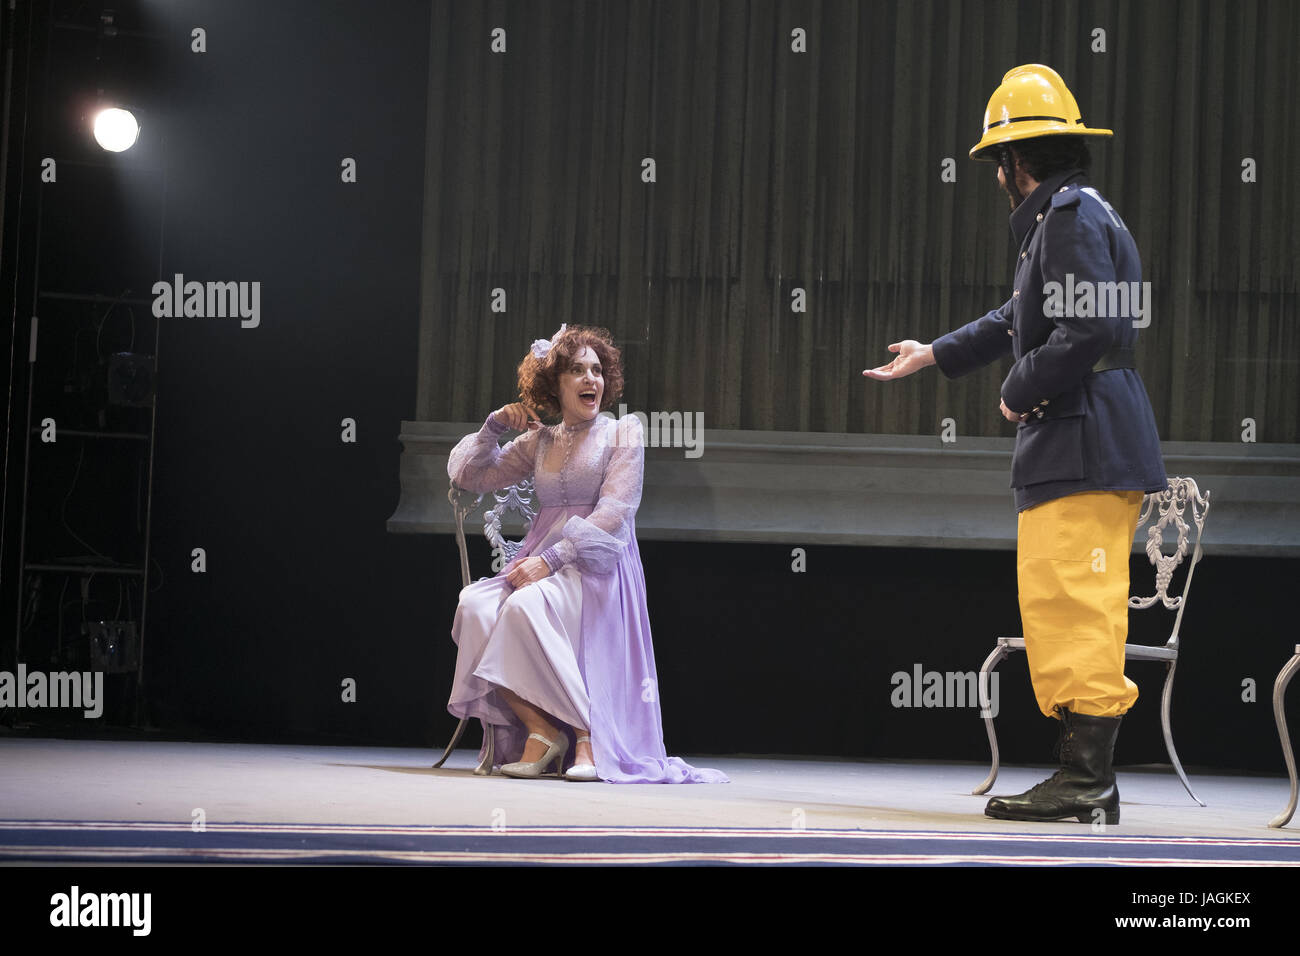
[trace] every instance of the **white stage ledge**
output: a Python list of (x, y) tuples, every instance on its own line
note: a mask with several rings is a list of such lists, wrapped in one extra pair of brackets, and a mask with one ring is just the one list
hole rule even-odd
[[(637, 518), (637, 536), (644, 540), (751, 542), (974, 549), (1014, 549), (1016, 526), (1014, 503), (1008, 485), (1013, 438), (962, 438), (943, 444), (938, 437), (709, 429), (704, 432), (702, 455), (690, 459), (683, 448), (647, 448), (645, 492)], [(1169, 474), (1192, 477), (1212, 496), (1204, 547), (1209, 555), (1300, 556), (1300, 444), (1165, 442), (1162, 447)], [(401, 422), (400, 501), (386, 528), (399, 533), (454, 533), (446, 468), (449, 450), (478, 423)]]

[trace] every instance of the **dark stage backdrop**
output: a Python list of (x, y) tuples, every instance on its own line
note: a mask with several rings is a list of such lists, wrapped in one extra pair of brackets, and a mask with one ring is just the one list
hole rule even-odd
[[(933, 374), (889, 387), (864, 382), (860, 370), (887, 360), (886, 344), (904, 338), (931, 339), (1006, 301), (1014, 254), (994, 165), (969, 161), (989, 96), (1007, 69), (1029, 61), (1050, 64), (1065, 77), (1089, 126), (1115, 129), (1114, 140), (1093, 142), (1095, 181), (1137, 237), (1151, 289), (1151, 325), (1139, 338), (1139, 362), (1165, 440), (1237, 440), (1250, 417), (1259, 441), (1300, 441), (1300, 241), (1297, 125), (1284, 119), (1300, 96), (1300, 71), (1293, 69), (1300, 5), (1280, 2), (859, 2), (629, 2), (466, 3), (434, 2), (426, 183), (418, 420), (477, 420), (514, 393), (514, 368), (528, 343), (566, 322), (609, 326), (627, 353), (630, 409), (702, 411), (707, 424), (722, 428), (933, 434), (949, 416), (963, 435), (999, 435), (1005, 431), (993, 397), (1010, 360), (952, 384)], [(488, 46), (493, 29), (504, 29), (504, 53)]]
[[(710, 424), (880, 431), (927, 430), (939, 407), (967, 400), (976, 423), (994, 381), (864, 389), (859, 367), (903, 331), (933, 332), (1005, 293), (1010, 253), (990, 172), (962, 159), (1000, 71), (1025, 59), (1055, 62), (1079, 92), (1087, 119), (1120, 128), (1100, 179), (1141, 237), (1157, 286), (1236, 303), (1229, 315), (1164, 306), (1147, 332), (1144, 361), (1166, 429), (1179, 413), (1162, 394), (1196, 395), (1220, 417), (1184, 415), (1185, 438), (1235, 416), (1237, 390), (1292, 407), (1259, 415), (1262, 437), (1294, 440), (1295, 386), (1282, 345), (1293, 252), (1295, 142), (1280, 120), (1295, 90), (1277, 62), (1279, 35), (1294, 36), (1291, 4), (1090, 6), (881, 4), (562, 4), (185, 0), (169, 5), (161, 31), (172, 52), (163, 159), (166, 177), (141, 211), (127, 195), (62, 205), (47, 191), (43, 262), (99, 262), (103, 244), (156, 243), (141, 277), (63, 268), (69, 284), (111, 297), (161, 278), (261, 282), (260, 325), (203, 317), (162, 320), (151, 583), (145, 666), (149, 725), (172, 736), (434, 746), (455, 726), (444, 710), (455, 651), (448, 636), (460, 581), (452, 539), (385, 532), (398, 497), (399, 422), (413, 417), (475, 420), (509, 397), (508, 373), (528, 340), (576, 317), (608, 322), (629, 347), (634, 402), (707, 408)], [(974, 710), (893, 707), (893, 673), (975, 670), (998, 635), (1018, 633), (1012, 553), (809, 547), (807, 573), (791, 574), (789, 546), (643, 542), (668, 747), (677, 752), (983, 759), (988, 749)], [(1186, 764), (1281, 772), (1267, 689), (1296, 639), (1288, 594), (1300, 562), (1209, 557), (1197, 572), (1175, 702), (1175, 727)], [(1048, 762), (1051, 725), (1034, 717), (1023, 662), (1009, 662), (1001, 684), (1004, 760)], [(43, 463), (32, 479), (52, 489), (80, 538), (111, 554), (95, 476)], [(1121, 763), (1163, 760), (1155, 719), (1160, 668), (1133, 669), (1144, 693), (1120, 740)], [(36, 165), (65, 116), (33, 115), (26, 160)], [(1245, 188), (1236, 174), (1238, 143), (1260, 159), (1261, 182)], [(795, 281), (808, 284), (811, 310), (795, 319), (779, 308)], [(510, 290), (510, 311), (494, 319), (481, 295), (497, 284)], [(420, 330), (421, 286), (432, 292), (438, 331)], [(510, 53), (488, 59), (489, 28), (506, 25)], [(787, 54), (790, 28), (807, 25), (810, 54)], [(659, 182), (639, 184), (641, 156), (659, 156)], [(1105, 56), (1086, 49), (1094, 21), (1109, 31)], [(956, 157), (957, 183), (939, 183), (942, 157)], [(190, 53), (192, 28), (206, 28), (207, 53)], [(422, 209), (439, 227), (426, 244), (421, 262)], [(343, 159), (356, 159), (356, 182), (342, 181)], [(417, 401), (417, 342), (427, 367)], [(1246, 680), (1256, 681), (1258, 702), (1241, 700)], [(441, 117), (426, 150), (426, 115)], [(82, 182), (70, 164), (58, 188)], [(426, 193), (426, 158), (440, 187)], [(109, 720), (67, 732), (107, 732)]]

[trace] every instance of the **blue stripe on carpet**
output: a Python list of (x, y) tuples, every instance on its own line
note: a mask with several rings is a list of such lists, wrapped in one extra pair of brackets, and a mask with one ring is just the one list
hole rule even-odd
[(212, 823), (197, 833), (189, 823), (148, 823), (41, 821), (0, 821), (0, 862), (269, 863), (526, 864), (635, 865), (668, 864), (893, 865), (1060, 865), (1300, 866), (1300, 839), (1125, 836), (1081, 826), (1079, 834), (856, 830), (654, 827), (463, 827), (242, 823)]

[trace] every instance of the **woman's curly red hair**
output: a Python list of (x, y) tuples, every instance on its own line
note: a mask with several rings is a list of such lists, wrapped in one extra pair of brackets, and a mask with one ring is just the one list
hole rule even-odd
[(613, 343), (610, 333), (605, 329), (595, 327), (569, 326), (554, 341), (550, 350), (544, 359), (538, 360), (529, 350), (518, 367), (519, 398), (524, 404), (538, 411), (558, 415), (560, 410), (558, 377), (587, 346), (595, 351), (601, 365), (604, 382), (601, 410), (609, 409), (621, 397), (624, 385), (623, 371), (620, 351)]

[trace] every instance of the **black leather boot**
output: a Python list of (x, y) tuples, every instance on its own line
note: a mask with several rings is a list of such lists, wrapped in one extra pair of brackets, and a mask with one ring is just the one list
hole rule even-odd
[(1018, 796), (992, 798), (986, 806), (985, 815), (1000, 819), (1046, 822), (1073, 817), (1084, 824), (1094, 822), (1096, 808), (1103, 810), (1105, 824), (1119, 824), (1119, 795), (1112, 764), (1114, 747), (1121, 719), (1087, 716), (1062, 709), (1061, 767), (1053, 776)]

